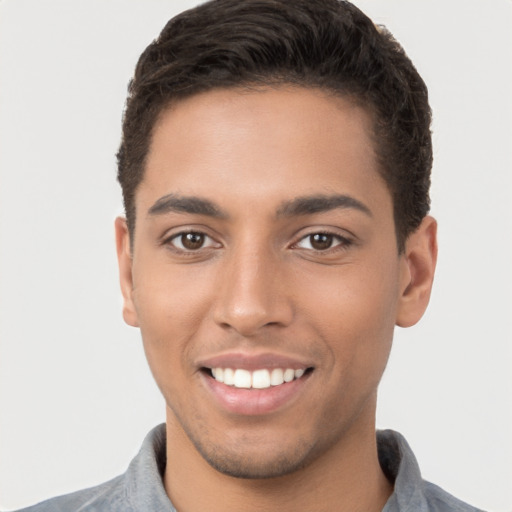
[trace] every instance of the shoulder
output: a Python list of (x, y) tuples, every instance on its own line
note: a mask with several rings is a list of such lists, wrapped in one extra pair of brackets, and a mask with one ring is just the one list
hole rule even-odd
[(97, 486), (53, 498), (40, 503), (18, 511), (19, 512), (101, 512), (105, 511), (114, 512), (128, 512), (131, 510), (125, 496), (125, 488), (122, 475), (111, 480)]
[(411, 448), (403, 436), (393, 430), (377, 431), (378, 453), (382, 469), (390, 481), (394, 483), (394, 491), (383, 512), (404, 512), (408, 511), (423, 512), (482, 512), (482, 511), (456, 498), (439, 487), (423, 479), (416, 459)]
[(429, 512), (483, 512), (483, 511), (462, 501), (448, 493), (435, 484), (425, 481), (424, 484), (424, 493), (428, 506)]
[(146, 437), (139, 452), (130, 463), (125, 473), (100, 485), (57, 497), (23, 509), (16, 512), (137, 512), (144, 512), (152, 510), (175, 512), (173, 507), (167, 496), (162, 482), (166, 461), (166, 438), (165, 425), (163, 424), (154, 428)]

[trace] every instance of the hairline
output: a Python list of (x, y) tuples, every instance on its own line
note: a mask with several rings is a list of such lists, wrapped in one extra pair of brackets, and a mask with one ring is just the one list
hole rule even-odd
[[(381, 142), (379, 141), (378, 128), (379, 118), (376, 112), (376, 106), (368, 99), (357, 93), (350, 90), (349, 81), (340, 84), (338, 88), (317, 82), (313, 80), (309, 83), (297, 81), (293, 81), (291, 76), (274, 74), (259, 80), (243, 80), (237, 83), (225, 84), (218, 84), (200, 87), (191, 92), (178, 91), (162, 101), (158, 108), (147, 139), (148, 143), (144, 158), (140, 166), (140, 179), (133, 190), (132, 207), (132, 222), (127, 222), (130, 239), (130, 245), (133, 250), (133, 241), (135, 237), (137, 212), (135, 199), (138, 189), (145, 179), (147, 162), (152, 147), (154, 134), (164, 116), (175, 108), (181, 102), (213, 91), (235, 91), (242, 93), (264, 92), (270, 90), (316, 90), (328, 98), (348, 100), (351, 105), (364, 111), (370, 122), (369, 137), (373, 147), (377, 174), (382, 181), (390, 195), (392, 203), (393, 222), (398, 253), (403, 253), (406, 238), (401, 241), (398, 226), (394, 192), (392, 188), (385, 178), (385, 166), (379, 150)], [(128, 219), (128, 211), (125, 215)]]

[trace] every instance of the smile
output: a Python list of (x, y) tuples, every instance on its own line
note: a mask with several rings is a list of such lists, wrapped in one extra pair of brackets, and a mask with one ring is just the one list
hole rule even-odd
[(218, 382), (241, 389), (266, 389), (272, 386), (279, 386), (285, 383), (291, 382), (302, 377), (307, 369), (278, 368), (268, 369), (258, 369), (254, 371), (250, 371), (245, 369), (237, 369), (217, 367), (210, 370), (213, 378)]
[(311, 376), (314, 371), (314, 367), (285, 358), (274, 357), (273, 362), (270, 355), (253, 358), (245, 358), (238, 355), (216, 357), (213, 364), (203, 364), (199, 373), (210, 397), (226, 413), (245, 416), (263, 415), (273, 413), (292, 403), (301, 396), (311, 380)]

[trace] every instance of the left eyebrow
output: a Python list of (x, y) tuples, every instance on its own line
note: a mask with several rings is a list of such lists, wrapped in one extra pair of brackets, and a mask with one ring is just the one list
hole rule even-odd
[(218, 218), (226, 218), (227, 214), (220, 209), (212, 202), (204, 198), (193, 196), (183, 196), (175, 194), (168, 194), (158, 199), (148, 210), (148, 214), (152, 216), (175, 212), (202, 215)]
[(339, 208), (346, 209), (354, 209), (362, 212), (371, 217), (373, 216), (371, 210), (362, 202), (348, 195), (336, 195), (325, 195), (303, 196), (286, 202), (281, 205), (277, 212), (277, 217), (289, 217), (294, 216), (307, 215), (324, 212)]

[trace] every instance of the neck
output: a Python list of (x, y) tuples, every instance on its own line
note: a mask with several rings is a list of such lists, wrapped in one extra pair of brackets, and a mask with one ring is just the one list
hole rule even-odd
[[(167, 464), (164, 480), (166, 491), (178, 512), (197, 512), (207, 510), (211, 512), (268, 511), (291, 512), (301, 509), (316, 512), (336, 510), (340, 512), (381, 511), (392, 492), (392, 486), (382, 472), (378, 460), (375, 431), (374, 408), (371, 422), (366, 418), (360, 418), (334, 447), (303, 468), (290, 474), (276, 478), (260, 479), (246, 479), (227, 476), (212, 468), (199, 454), (171, 412), (167, 413)], [(370, 425), (363, 428), (361, 424)]]

